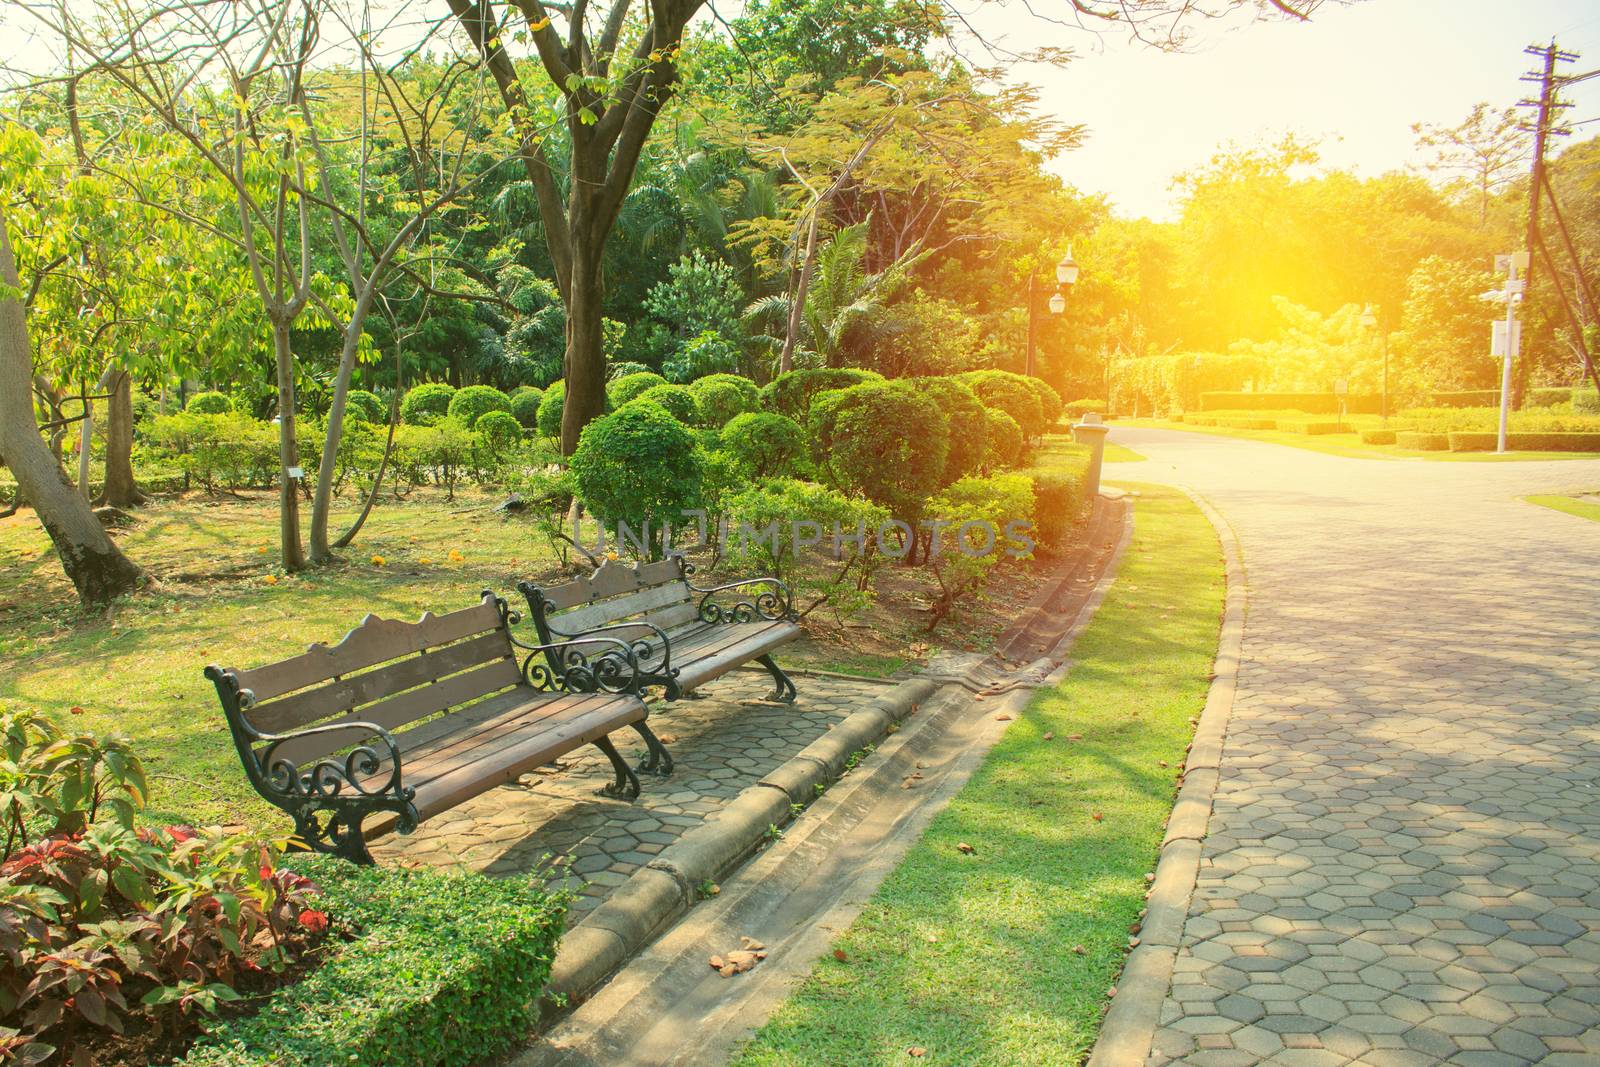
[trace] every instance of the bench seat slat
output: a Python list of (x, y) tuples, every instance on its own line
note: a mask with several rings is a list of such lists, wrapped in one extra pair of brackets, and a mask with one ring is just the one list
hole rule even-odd
[[(392, 731), (414, 721), (500, 691), (521, 682), (520, 671), (514, 659), (502, 658), (352, 711), (328, 721), (327, 725), (336, 725), (342, 721), (372, 723)], [(359, 727), (286, 741), (275, 751), (275, 757), (287, 757), (297, 764), (331, 754), (365, 739), (369, 733)], [(395, 737), (403, 754), (407, 748), (409, 732)], [(453, 712), (442, 720), (447, 722), (461, 713)]]
[(687, 585), (679, 580), (597, 601), (554, 615), (551, 620), (558, 629), (569, 634), (581, 633), (597, 627), (630, 619), (635, 616), (645, 615), (655, 609), (666, 608), (687, 603), (690, 597)]
[(653, 586), (681, 578), (677, 565), (671, 558), (635, 568), (623, 563), (609, 562), (601, 565), (594, 574), (576, 579), (544, 591), (546, 601), (553, 611), (580, 606), (596, 600)]
[[(416, 655), (404, 654), (376, 669), (353, 675), (316, 687), (295, 692), (251, 709), (247, 714), (249, 721), (263, 732), (276, 733), (294, 729), (347, 710), (354, 709), (457, 673), (478, 664), (508, 658), (511, 648), (504, 631), (493, 630), (463, 641)], [(460, 699), (483, 695), (491, 690), (468, 694)], [(385, 722), (380, 725), (391, 726), (401, 724)]]
[[(416, 790), (415, 804), (420, 818), (425, 819), (566, 754), (621, 727), (646, 719), (645, 708), (634, 697), (599, 694), (571, 694), (550, 702), (545, 694), (524, 690), (533, 697), (508, 704), (501, 702), (493, 713), (474, 722), (471, 728), (443, 735), (413, 751), (414, 759), (404, 759), (402, 771), (406, 784)], [(393, 827), (393, 816), (375, 815), (367, 821), (365, 835), (371, 838)], [(458, 715), (472, 716), (476, 709), (468, 709)]]
[(476, 606), (441, 615), (425, 613), (417, 623), (381, 619), (371, 615), (334, 646), (315, 644), (306, 652), (266, 666), (234, 672), (240, 687), (251, 691), (259, 702), (427, 648), (445, 645), (501, 626), (498, 610), (492, 601), (486, 600)]

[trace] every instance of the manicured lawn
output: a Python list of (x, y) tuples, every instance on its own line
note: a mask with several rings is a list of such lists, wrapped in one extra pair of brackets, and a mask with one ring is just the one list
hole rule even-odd
[(1535, 495), (1524, 498), (1527, 502), (1595, 521), (1600, 521), (1600, 504), (1593, 499), (1585, 499), (1564, 495)]
[(1136, 506), (1135, 535), (1114, 588), (1072, 652), (1076, 667), (1059, 689), (1039, 693), (919, 842), (804, 984), (734, 1061), (742, 1066), (830, 1064), (1070, 1064), (1090, 1049), (1154, 863), (1194, 718), (1203, 706), (1216, 647), (1224, 582), (1217, 540), (1207, 520), (1184, 496), (1168, 489), (1145, 485)]
[(1108, 441), (1105, 446), (1103, 458), (1103, 462), (1109, 463), (1120, 462), (1138, 462), (1147, 459), (1144, 455), (1132, 449)]
[(1232, 437), (1278, 444), (1323, 453), (1365, 459), (1403, 459), (1414, 458), (1450, 462), (1512, 462), (1536, 460), (1576, 460), (1597, 458), (1595, 453), (1554, 452), (1510, 452), (1503, 454), (1488, 452), (1458, 452), (1409, 450), (1390, 445), (1366, 445), (1361, 443), (1356, 433), (1311, 435), (1275, 430), (1256, 430), (1202, 426), (1162, 419), (1116, 419), (1113, 426), (1165, 429)]

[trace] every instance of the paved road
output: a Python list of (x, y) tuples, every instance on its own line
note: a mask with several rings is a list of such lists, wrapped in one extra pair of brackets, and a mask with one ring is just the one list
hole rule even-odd
[(1600, 524), (1519, 502), (1522, 494), (1600, 485), (1600, 461), (1506, 464), (1355, 460), (1216, 436), (1118, 428), (1110, 438), (1144, 453), (1147, 462), (1108, 467), (1110, 478), (1185, 484), (1207, 497), (1234, 528), (1243, 550), (1249, 597), (1241, 670), (1210, 830), (1151, 1064), (1585, 1065), (1600, 1066)]

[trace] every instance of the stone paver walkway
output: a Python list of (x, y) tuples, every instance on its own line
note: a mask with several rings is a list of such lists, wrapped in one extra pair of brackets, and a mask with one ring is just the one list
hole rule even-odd
[(1332, 1065), (1600, 1065), (1600, 524), (1519, 502), (1524, 494), (1600, 485), (1600, 462), (1480, 463), (1362, 461), (1213, 436), (1118, 428), (1111, 438), (1148, 456), (1149, 462), (1111, 466), (1108, 477), (1186, 485), (1207, 496), (1234, 529), (1243, 550), (1249, 597), (1239, 684), (1199, 878), (1150, 1063)]
[[(569, 886), (577, 891), (572, 922), (582, 918), (651, 857), (865, 703), (881, 695), (888, 683), (796, 674), (799, 697), (793, 706), (772, 705), (762, 699), (773, 689), (765, 670), (740, 670), (700, 688), (701, 698), (652, 704), (650, 723), (674, 756), (676, 767), (670, 778), (641, 776), (641, 796), (633, 803), (598, 796), (596, 791), (613, 778), (609, 762), (592, 746), (430, 820), (408, 837), (386, 837), (372, 847), (378, 863), (461, 867), (499, 876), (546, 869), (558, 857), (570, 866)], [(618, 748), (633, 761), (644, 756), (644, 746), (630, 730), (617, 734)]]

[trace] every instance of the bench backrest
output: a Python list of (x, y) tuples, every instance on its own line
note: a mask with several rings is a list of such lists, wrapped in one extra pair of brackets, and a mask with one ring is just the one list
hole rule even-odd
[[(304, 653), (279, 662), (247, 670), (223, 670), (248, 697), (238, 712), (257, 732), (279, 735), (308, 727), (353, 722), (372, 723), (392, 731), (425, 718), (467, 704), (518, 685), (522, 677), (509, 636), (502, 602), (487, 591), (477, 606), (440, 615), (426, 613), (414, 623), (368, 616), (335, 645), (314, 644)], [(366, 739), (368, 731), (354, 727), (281, 743), (272, 755), (298, 764), (332, 754)], [(395, 738), (404, 752), (406, 736)]]
[(552, 587), (538, 587), (523, 583), (543, 639), (549, 640), (552, 634), (579, 634), (605, 626), (624, 624), (650, 624), (666, 632), (696, 620), (699, 615), (697, 596), (689, 587), (681, 560), (675, 556), (659, 562), (632, 565), (608, 560), (590, 575)]

